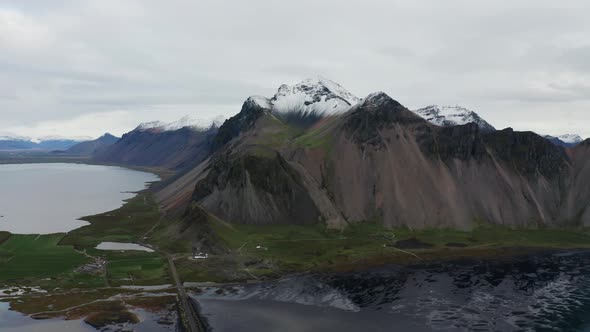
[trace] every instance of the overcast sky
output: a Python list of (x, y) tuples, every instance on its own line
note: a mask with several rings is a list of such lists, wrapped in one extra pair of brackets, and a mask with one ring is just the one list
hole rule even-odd
[(457, 1), (453, 0), (409, 1), (315, 1), (93, 0), (2, 0), (0, 4), (0, 135), (9, 133), (34, 137), (49, 135), (98, 136), (107, 131), (119, 135), (134, 128), (139, 122), (153, 120), (173, 121), (187, 114), (195, 118), (210, 118), (220, 115), (230, 116), (238, 112), (242, 102), (251, 94), (272, 96), (280, 84), (296, 82), (320, 74), (339, 83), (361, 98), (373, 91), (383, 91), (409, 108), (416, 108), (432, 104), (459, 104), (475, 111), (498, 128), (509, 127), (551, 134), (577, 133), (590, 138), (590, 4), (587, 0), (551, 1)]

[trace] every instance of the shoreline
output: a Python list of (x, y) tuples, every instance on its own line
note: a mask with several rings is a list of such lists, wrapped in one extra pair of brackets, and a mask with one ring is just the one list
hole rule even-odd
[[(431, 257), (427, 259), (417, 260), (399, 260), (395, 258), (377, 263), (373, 260), (369, 259), (362, 261), (356, 261), (349, 264), (343, 264), (332, 267), (289, 273), (273, 278), (245, 280), (240, 280), (225, 282), (216, 282), (212, 281), (198, 282), (184, 282), (184, 287), (188, 289), (212, 287), (227, 287), (271, 283), (275, 283), (295, 277), (307, 275), (320, 274), (351, 274), (368, 272), (385, 269), (389, 267), (419, 268), (422, 267), (448, 263), (459, 263), (468, 264), (478, 262), (513, 262), (522, 261), (533, 258), (550, 256), (562, 254), (567, 255), (590, 253), (590, 247), (586, 248), (573, 247), (569, 248), (522, 247), (500, 247), (493, 251), (489, 251), (482, 255), (469, 255), (438, 257)], [(430, 252), (433, 255), (441, 250)]]

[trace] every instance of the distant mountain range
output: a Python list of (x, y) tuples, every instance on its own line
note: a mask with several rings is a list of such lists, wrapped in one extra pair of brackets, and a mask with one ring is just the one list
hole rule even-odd
[(548, 136), (550, 135), (543, 136), (547, 139), (553, 143), (560, 146), (567, 147), (573, 147), (583, 142), (584, 140), (581, 136), (574, 134), (565, 134), (567, 135), (553, 136)]
[(208, 156), (213, 138), (217, 132), (221, 120), (217, 119), (209, 120), (197, 120), (185, 117), (180, 120), (172, 123), (154, 122), (143, 123), (112, 144), (96, 151), (93, 156), (96, 161), (139, 166), (163, 167), (171, 169), (180, 169), (198, 163)]
[(102, 136), (94, 140), (82, 142), (68, 148), (67, 150), (63, 151), (64, 154), (86, 156), (92, 156), (98, 153), (102, 150), (116, 143), (119, 139), (119, 138), (108, 133), (107, 133)]
[(88, 137), (69, 138), (63, 137), (46, 137), (42, 138), (38, 141), (34, 141), (29, 138), (23, 137), (0, 136), (0, 151), (13, 150), (42, 150), (46, 151), (61, 150), (65, 150), (81, 142), (90, 140), (92, 139)]

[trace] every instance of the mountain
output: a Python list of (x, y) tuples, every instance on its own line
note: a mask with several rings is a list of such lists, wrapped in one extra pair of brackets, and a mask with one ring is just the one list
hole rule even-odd
[(140, 131), (149, 131), (158, 132), (175, 131), (179, 130), (183, 128), (190, 128), (199, 131), (203, 131), (208, 129), (212, 126), (218, 127), (222, 124), (224, 119), (222, 117), (218, 117), (211, 119), (195, 119), (188, 116), (185, 116), (180, 119), (174, 122), (168, 123), (157, 121), (148, 122), (140, 124), (135, 130)]
[(92, 140), (88, 137), (71, 138), (54, 136), (41, 138), (38, 142), (33, 141), (27, 137), (10, 137), (4, 136), (0, 138), (0, 150), (42, 150), (46, 151), (61, 150), (65, 150), (83, 141)]
[(57, 136), (50, 136), (46, 137), (40, 138), (37, 144), (36, 148), (43, 150), (47, 150), (51, 151), (56, 150), (65, 150), (79, 143), (92, 140), (92, 138), (88, 137), (76, 137), (72, 138)]
[(166, 123), (157, 121), (141, 124), (131, 132), (125, 134), (115, 143), (98, 151), (93, 157), (97, 161), (139, 166), (162, 167), (172, 169), (181, 169), (200, 162), (209, 155), (212, 141), (218, 129), (219, 119), (209, 120), (195, 120), (185, 117), (176, 122)]
[(283, 118), (272, 103), (258, 97), (251, 97), (245, 101), (240, 112), (222, 125), (213, 140), (212, 154), (156, 193), (157, 201), (168, 210), (188, 209), (187, 215), (201, 215), (207, 213), (230, 223), (255, 224), (314, 224), (320, 222), (332, 228), (342, 228), (357, 222), (376, 222), (388, 227), (469, 229), (482, 222), (513, 227), (549, 227), (590, 225), (590, 210), (586, 207), (590, 198), (590, 188), (585, 185), (590, 179), (590, 140), (568, 151), (531, 132), (518, 132), (509, 128), (497, 131), (474, 121), (454, 126), (437, 126), (411, 111), (384, 93), (380, 92), (369, 95), (343, 112), (336, 113), (303, 130)]
[(417, 114), (428, 121), (439, 126), (450, 126), (463, 125), (469, 123), (476, 123), (483, 131), (493, 131), (496, 129), (476, 113), (461, 106), (444, 106), (432, 105), (413, 111)]
[(585, 140), (580, 136), (575, 134), (564, 134), (566, 135), (555, 136), (545, 135), (547, 136), (543, 136), (554, 144), (563, 147), (573, 147), (579, 144)]
[(117, 142), (120, 139), (108, 133), (94, 140), (82, 142), (75, 145), (63, 152), (69, 154), (85, 156), (89, 156), (93, 155), (97, 152), (108, 147)]
[(321, 77), (307, 79), (297, 84), (291, 86), (284, 84), (279, 87), (275, 95), (269, 99), (265, 97), (257, 96), (250, 97), (266, 108), (270, 109), (273, 114), (284, 121), (296, 126), (307, 127), (316, 123), (324, 117), (337, 115), (347, 111), (354, 105), (358, 103), (360, 99), (349, 92), (339, 84)]
[(5, 136), (0, 136), (0, 151), (5, 150), (22, 150), (35, 149), (36, 145), (31, 139), (27, 137)]

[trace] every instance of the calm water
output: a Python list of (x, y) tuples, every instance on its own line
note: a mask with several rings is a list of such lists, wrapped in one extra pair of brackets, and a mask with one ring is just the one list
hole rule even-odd
[(87, 223), (77, 220), (81, 217), (105, 212), (119, 208), (123, 204), (123, 200), (133, 197), (132, 192), (144, 189), (147, 182), (158, 180), (157, 175), (116, 167), (70, 164), (21, 164), (19, 165), (0, 165), (0, 231), (7, 231), (17, 234), (45, 234), (69, 231), (81, 227)]
[(590, 331), (590, 252), (537, 256), (507, 261), (469, 261), (408, 267), (392, 266), (362, 273), (346, 274), (317, 274), (294, 277), (278, 282), (226, 288), (221, 296), (217, 288), (209, 288), (194, 297), (198, 299), (202, 311), (214, 331), (234, 331), (238, 330), (265, 331), (496, 331)]
[(140, 251), (153, 252), (155, 251), (151, 249), (134, 243), (130, 243), (108, 242), (101, 242), (96, 248), (96, 249), (103, 250), (126, 251)]

